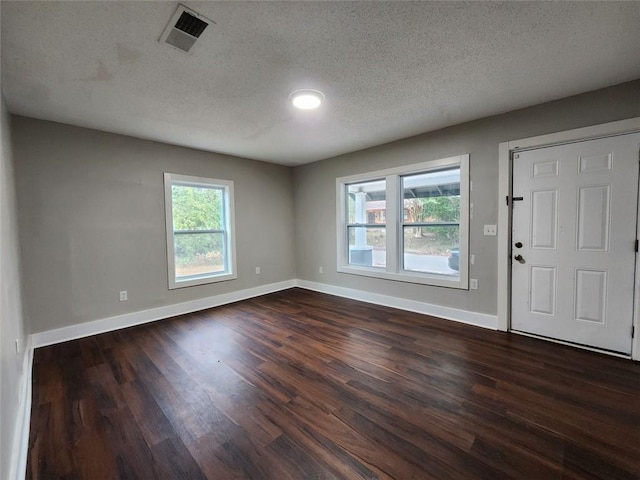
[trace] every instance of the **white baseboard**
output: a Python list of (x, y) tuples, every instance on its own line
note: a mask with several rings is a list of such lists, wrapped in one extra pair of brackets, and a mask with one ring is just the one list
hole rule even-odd
[(297, 287), (370, 303), (433, 316), (490, 329), (497, 329), (497, 316), (479, 313), (410, 300), (353, 289), (297, 279), (285, 281), (191, 301), (107, 318), (32, 334), (30, 338), (32, 347), (36, 348), (94, 335), (151, 322), (206, 309), (287, 289)]
[(483, 314), (459, 309), (405, 299), (397, 297), (372, 293), (370, 292), (297, 279), (296, 286), (306, 289), (370, 303), (428, 315), (494, 330), (496, 330), (498, 325), (498, 320), (496, 315)]
[(27, 458), (29, 443), (29, 438), (32, 400), (32, 378), (33, 356), (33, 349), (30, 336), (28, 336), (25, 346), (25, 353), (20, 387), (19, 407), (14, 433), (14, 441), (11, 454), (10, 474), (9, 479), (24, 480), (26, 473)]
[(291, 288), (296, 284), (295, 279), (252, 288), (171, 305), (116, 316), (32, 334), (31, 337), (33, 348), (41, 347), (129, 327), (206, 309), (255, 297)]

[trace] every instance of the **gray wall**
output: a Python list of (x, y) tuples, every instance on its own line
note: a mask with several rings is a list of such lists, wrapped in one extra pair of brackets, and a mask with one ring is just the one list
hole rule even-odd
[[(495, 315), (497, 238), (482, 236), (482, 224), (497, 224), (498, 143), (505, 141), (621, 119), (640, 115), (640, 80), (610, 88), (461, 125), (347, 155), (299, 167), (294, 169), (22, 117), (13, 117), (13, 141), (20, 210), (20, 236), (23, 258), (25, 308), (33, 333), (142, 310), (296, 278)], [(470, 249), (477, 261), (470, 268), (470, 277), (480, 279), (478, 291), (463, 291), (354, 276), (336, 273), (335, 178), (340, 176), (456, 155), (469, 152), (474, 213), (470, 231)], [(169, 291), (167, 285), (162, 176), (164, 171), (235, 180), (239, 278), (232, 281)], [(129, 302), (118, 302), (118, 290), (129, 290)], [(261, 276), (254, 275), (256, 265), (262, 268)], [(317, 273), (321, 264), (326, 273)]]
[[(306, 280), (393, 296), (487, 314), (496, 314), (497, 276), (497, 237), (483, 237), (483, 224), (497, 224), (498, 199), (498, 143), (507, 141), (640, 116), (640, 80), (457, 126), (300, 167), (294, 169), (294, 201), (296, 216), (296, 253), (298, 278)], [(470, 266), (470, 278), (479, 279), (479, 290), (467, 291), (382, 280), (336, 272), (336, 254), (335, 181), (337, 177), (457, 155), (470, 153), (470, 176), (474, 186), (469, 199), (474, 204), (474, 216), (470, 224), (470, 253), (475, 255), (475, 264)], [(324, 266), (324, 274), (319, 274), (318, 266)]]
[[(0, 156), (0, 478), (8, 480), (12, 452), (17, 444), (16, 431), (21, 403), (25, 376), (25, 353), (26, 327), (22, 309), (18, 235), (13, 167), (9, 130), (9, 118), (5, 104), (4, 97), (0, 94), (0, 141), (1, 145)], [(17, 338), (20, 343), (20, 352), (17, 356), (14, 342)]]
[[(23, 266), (26, 310), (33, 333), (108, 317), (230, 292), (295, 278), (293, 224), (292, 172), (290, 168), (184, 148), (76, 127), (21, 117), (13, 117), (12, 128), (20, 214), (20, 240), (23, 247)], [(168, 291), (163, 185), (163, 172), (168, 172), (232, 180), (235, 184), (238, 279), (225, 282)], [(119, 302), (119, 290), (128, 290), (128, 302)], [(261, 275), (255, 275), (255, 266), (261, 266)]]

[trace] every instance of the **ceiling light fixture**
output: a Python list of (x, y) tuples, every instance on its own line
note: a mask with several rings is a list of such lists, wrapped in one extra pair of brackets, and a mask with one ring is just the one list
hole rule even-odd
[(324, 99), (324, 94), (318, 90), (308, 89), (300, 89), (291, 93), (289, 97), (294, 107), (303, 110), (311, 110), (319, 107)]

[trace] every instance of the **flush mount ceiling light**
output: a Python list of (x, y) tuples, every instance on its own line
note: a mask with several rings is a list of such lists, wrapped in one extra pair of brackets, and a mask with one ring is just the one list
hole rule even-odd
[(324, 94), (318, 90), (308, 89), (299, 89), (301, 90), (296, 90), (289, 95), (289, 97), (294, 107), (303, 110), (311, 110), (319, 107), (324, 99)]

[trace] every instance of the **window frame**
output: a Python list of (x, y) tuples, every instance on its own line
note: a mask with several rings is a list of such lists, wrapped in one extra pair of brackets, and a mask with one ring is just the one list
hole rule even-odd
[[(368, 214), (365, 223), (355, 221), (353, 222), (349, 222), (348, 213), (348, 199), (345, 194), (345, 202), (344, 206), (345, 208), (345, 227), (347, 242), (347, 246), (349, 243), (349, 230), (354, 227), (356, 228), (361, 227), (367, 229), (381, 229), (385, 231), (385, 243), (386, 245), (387, 229), (387, 220), (385, 215), (384, 223), (369, 222)], [(361, 183), (371, 183), (384, 182), (385, 186), (384, 190), (386, 196), (387, 188), (386, 177), (381, 177), (379, 178), (373, 178), (364, 182), (351, 182), (345, 183), (345, 189), (350, 185)], [(348, 245), (347, 248), (347, 262), (349, 266), (354, 266), (354, 263), (349, 263)], [(384, 266), (373, 266), (370, 268), (374, 268), (378, 271), (385, 268)]]
[[(469, 154), (455, 156), (404, 166), (340, 177), (336, 179), (337, 272), (404, 282), (468, 290), (468, 268), (470, 204)], [(460, 220), (459, 273), (458, 278), (442, 274), (403, 270), (403, 226), (405, 222), (403, 217), (404, 207), (401, 183), (404, 176), (443, 170), (450, 168), (460, 168)], [(349, 263), (347, 203), (346, 188), (349, 184), (386, 179), (386, 221), (384, 225), (386, 229), (386, 267), (355, 266)]]
[[(167, 258), (168, 286), (170, 290), (187, 287), (207, 284), (230, 280), (237, 278), (235, 231), (234, 181), (169, 173), (164, 172), (165, 214)], [(215, 272), (191, 276), (181, 281), (176, 277), (175, 262), (175, 233), (173, 223), (173, 200), (172, 189), (173, 185), (223, 189), (223, 215), (224, 261), (225, 269), (221, 272)]]

